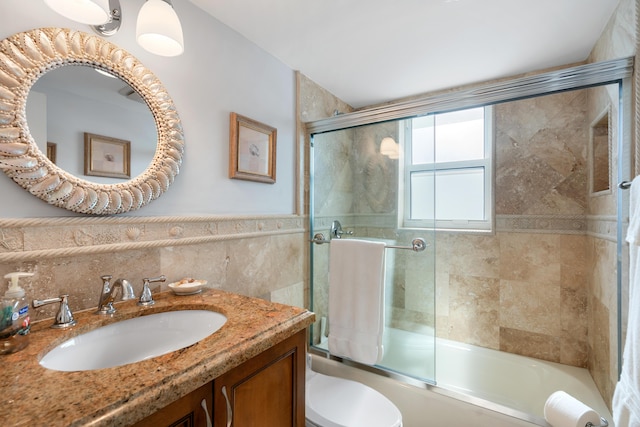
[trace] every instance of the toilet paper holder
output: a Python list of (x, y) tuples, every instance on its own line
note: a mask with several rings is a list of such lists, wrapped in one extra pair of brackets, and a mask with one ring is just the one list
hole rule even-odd
[(597, 426), (590, 422), (586, 422), (588, 423), (584, 426), (586, 427), (608, 427), (609, 423), (608, 422), (604, 417), (600, 417), (601, 421), (601, 424)]

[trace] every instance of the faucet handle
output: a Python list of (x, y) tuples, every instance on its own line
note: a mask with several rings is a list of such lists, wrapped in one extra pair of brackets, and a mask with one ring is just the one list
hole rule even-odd
[(154, 304), (155, 302), (153, 299), (151, 291), (149, 287), (150, 283), (161, 282), (166, 282), (166, 276), (162, 275), (154, 278), (143, 278), (143, 289), (139, 300), (137, 305), (144, 306), (149, 306)]
[(355, 233), (351, 230), (347, 231), (343, 231), (341, 224), (338, 220), (334, 220), (332, 223), (330, 230), (330, 238), (335, 238), (339, 239), (341, 238), (343, 234), (349, 235), (353, 235)]
[(54, 328), (59, 329), (67, 328), (75, 325), (76, 322), (70, 309), (68, 303), (68, 296), (70, 296), (66, 294), (61, 296), (58, 298), (53, 298), (42, 300), (33, 300), (32, 303), (33, 307), (36, 308), (49, 304), (53, 303), (60, 302), (60, 306), (54, 324), (50, 327)]
[(100, 279), (104, 282), (101, 290), (100, 297), (98, 303), (98, 308), (97, 313), (105, 315), (115, 313), (115, 309), (113, 306), (113, 301), (109, 300), (111, 293), (111, 281), (113, 277), (112, 275), (102, 275)]
[(102, 274), (101, 279), (103, 282), (103, 288), (101, 296), (102, 298), (102, 295), (110, 291), (111, 281), (113, 277), (112, 275), (103, 275)]

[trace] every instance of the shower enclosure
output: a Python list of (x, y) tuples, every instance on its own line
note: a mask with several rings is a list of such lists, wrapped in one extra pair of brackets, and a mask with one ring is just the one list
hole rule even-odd
[[(326, 239), (335, 238), (330, 230), (337, 220), (344, 233), (339, 237), (382, 240), (389, 246), (411, 246), (412, 239), (421, 238), (429, 244), (423, 252), (394, 248), (385, 250), (386, 272), (384, 354), (381, 366), (393, 372), (407, 374), (425, 381), (433, 381), (435, 376), (434, 340), (435, 336), (435, 277), (435, 242), (433, 229), (402, 230), (397, 227), (399, 174), (397, 161), (379, 153), (378, 145), (383, 138), (399, 139), (399, 121), (362, 126), (313, 136), (313, 209), (312, 236), (321, 233)], [(328, 312), (328, 278), (329, 244), (314, 244), (312, 248), (313, 308), (319, 318), (324, 318)], [(394, 331), (402, 329), (417, 332), (412, 352), (404, 351), (404, 346), (394, 343), (398, 338)], [(328, 321), (324, 319), (312, 330), (315, 344), (325, 348)]]
[[(411, 382), (430, 385), (446, 383), (436, 347), (437, 339), (467, 344), (588, 370), (605, 402), (609, 402), (617, 377), (620, 323), (618, 309), (625, 251), (622, 237), (628, 194), (616, 184), (630, 178), (628, 125), (623, 119), (629, 103), (624, 82), (630, 75), (631, 59), (582, 66), (468, 90), (338, 116), (308, 124), (311, 138), (310, 175), (310, 241), (320, 233), (323, 238), (357, 238), (383, 240), (389, 245), (410, 246), (413, 239), (422, 237), (428, 245), (423, 252), (387, 248), (386, 303), (383, 361), (377, 366), (364, 368)], [(319, 320), (312, 329), (311, 344), (313, 351), (327, 352), (328, 262), (331, 244), (311, 244), (311, 307)], [(333, 233), (337, 220), (343, 233)], [(506, 399), (501, 405), (518, 405)]]

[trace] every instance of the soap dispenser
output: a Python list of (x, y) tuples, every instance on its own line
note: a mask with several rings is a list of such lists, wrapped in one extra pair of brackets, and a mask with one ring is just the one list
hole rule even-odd
[(5, 293), (2, 302), (2, 308), (0, 314), (0, 354), (10, 354), (22, 350), (28, 345), (29, 341), (28, 335), (30, 328), (29, 304), (26, 298), (24, 289), (19, 286), (19, 278), (33, 276), (35, 273), (21, 272), (14, 272), (5, 275), (4, 277), (9, 280), (9, 288)]

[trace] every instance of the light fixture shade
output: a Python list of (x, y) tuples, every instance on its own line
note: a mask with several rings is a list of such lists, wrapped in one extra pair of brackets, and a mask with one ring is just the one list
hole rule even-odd
[(380, 153), (389, 157), (393, 159), (393, 158), (397, 159), (399, 154), (399, 146), (392, 137), (386, 137), (382, 139), (380, 146)]
[(90, 25), (101, 25), (107, 23), (110, 18), (109, 0), (44, 0), (47, 5), (53, 10), (62, 15), (74, 21)]
[(181, 24), (179, 19), (172, 5), (162, 0), (147, 0), (140, 10), (137, 18), (136, 33), (136, 37), (138, 44), (148, 51), (155, 54), (163, 56), (176, 56), (182, 54), (184, 50), (183, 35)]

